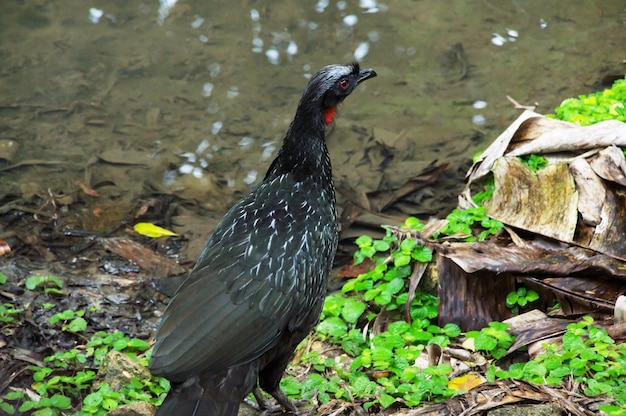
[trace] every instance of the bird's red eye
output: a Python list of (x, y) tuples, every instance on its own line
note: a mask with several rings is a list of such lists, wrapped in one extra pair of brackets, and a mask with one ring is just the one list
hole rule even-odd
[(348, 87), (349, 83), (347, 79), (342, 79), (341, 81), (340, 79), (339, 86), (340, 88), (345, 90)]

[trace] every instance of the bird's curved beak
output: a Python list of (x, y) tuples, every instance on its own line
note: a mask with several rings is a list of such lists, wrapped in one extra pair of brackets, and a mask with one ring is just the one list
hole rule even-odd
[(366, 80), (377, 76), (377, 73), (372, 69), (361, 69), (359, 73), (359, 77), (357, 83), (358, 84)]

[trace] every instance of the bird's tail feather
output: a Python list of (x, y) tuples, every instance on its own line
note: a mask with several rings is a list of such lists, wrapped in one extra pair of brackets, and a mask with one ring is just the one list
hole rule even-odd
[(155, 416), (237, 416), (240, 404), (228, 401), (218, 401), (210, 399), (187, 399), (175, 396), (173, 397), (168, 396), (164, 402), (159, 408)]

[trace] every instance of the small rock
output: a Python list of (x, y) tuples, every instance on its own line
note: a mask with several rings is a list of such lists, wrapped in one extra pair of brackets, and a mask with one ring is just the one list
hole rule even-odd
[(19, 144), (12, 140), (0, 140), (0, 159), (10, 162), (12, 162), (19, 148)]
[(117, 391), (129, 383), (133, 378), (146, 379), (150, 378), (150, 373), (148, 369), (140, 365), (137, 361), (130, 358), (124, 354), (118, 351), (112, 350), (104, 358), (98, 371), (97, 380), (93, 387), (93, 391), (97, 390), (99, 385), (105, 382), (109, 384), (112, 391)]
[(121, 406), (107, 413), (106, 416), (153, 416), (156, 412), (156, 407), (148, 403), (142, 402), (137, 402), (130, 404)]

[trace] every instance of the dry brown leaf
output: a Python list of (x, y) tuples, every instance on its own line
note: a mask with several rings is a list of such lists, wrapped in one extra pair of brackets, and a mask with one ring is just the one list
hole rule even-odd
[(75, 185), (77, 185), (81, 190), (84, 194), (94, 197), (98, 197), (100, 196), (98, 192), (84, 183), (80, 181), (75, 181)]
[(468, 172), (466, 176), (468, 179), (468, 185), (474, 182), (490, 173), (491, 168), (496, 160), (504, 155), (515, 133), (524, 122), (529, 119), (535, 117), (542, 117), (542, 115), (531, 111), (524, 111), (505, 131), (500, 134), (475, 162)]
[(133, 261), (141, 268), (147, 272), (158, 278), (178, 275), (184, 273), (185, 269), (170, 259), (160, 255), (147, 248), (146, 248), (131, 240), (120, 238), (99, 239), (105, 248), (117, 254), (122, 257)]
[(590, 164), (596, 174), (604, 179), (626, 186), (626, 159), (621, 149), (613, 145), (599, 151), (598, 155), (592, 159)]
[(571, 173), (575, 183), (579, 195), (577, 208), (580, 213), (585, 224), (592, 226), (598, 225), (601, 220), (602, 207), (604, 203), (606, 194), (606, 190), (603, 183), (593, 170), (590, 164), (583, 158), (578, 157), (572, 160), (569, 165)]
[(367, 258), (364, 261), (357, 265), (349, 264), (341, 268), (338, 272), (337, 276), (344, 279), (355, 278), (359, 275), (367, 272), (375, 267), (375, 263), (371, 259)]
[(588, 126), (578, 126), (573, 123), (569, 123), (573, 128), (569, 126), (562, 129), (559, 128), (551, 129), (540, 135), (533, 140), (520, 146), (509, 153), (508, 156), (518, 156), (530, 154), (537, 154), (570, 151), (579, 151), (596, 148), (600, 148), (614, 145), (624, 147), (626, 146), (626, 124), (616, 120), (609, 120)]
[(566, 164), (560, 164), (550, 165), (536, 172), (532, 171), (517, 159), (518, 158), (498, 158), (493, 167), (495, 186), (492, 199), (487, 203), (487, 214), (491, 217), (499, 220), (506, 224), (563, 241), (572, 241), (577, 223), (577, 216), (578, 196), (573, 181)]

